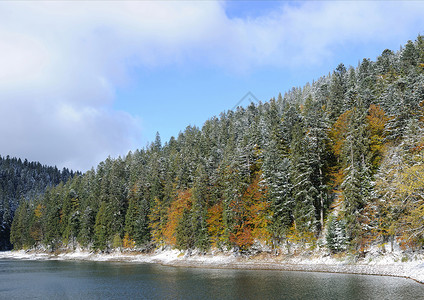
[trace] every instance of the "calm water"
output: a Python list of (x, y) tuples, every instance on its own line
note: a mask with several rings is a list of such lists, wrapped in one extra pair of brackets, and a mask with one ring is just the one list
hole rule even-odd
[(220, 270), (166, 267), (158, 265), (102, 262), (26, 261), (0, 260), (0, 299), (424, 299), (424, 286), (413, 281), (400, 278), (338, 274), (247, 270)]

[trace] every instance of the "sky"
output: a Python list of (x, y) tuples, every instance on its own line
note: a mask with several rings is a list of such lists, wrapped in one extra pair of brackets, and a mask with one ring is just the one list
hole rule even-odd
[[(364, 58), (374, 59), (386, 49), (397, 50), (409, 40), (415, 40), (418, 34), (424, 34), (424, 2), (418, 1), (226, 1), (0, 1), (0, 155), (24, 158), (44, 164), (84, 171), (94, 167), (109, 156), (116, 157), (146, 146), (153, 141), (158, 131), (163, 143), (190, 125), (201, 127), (206, 120), (234, 107), (248, 91), (263, 102), (296, 86), (301, 86), (333, 71), (339, 63), (355, 66)], [(249, 97), (240, 104), (249, 105)]]

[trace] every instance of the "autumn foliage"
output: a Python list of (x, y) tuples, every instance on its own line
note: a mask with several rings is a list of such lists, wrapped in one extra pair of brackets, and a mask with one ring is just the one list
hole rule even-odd
[[(177, 136), (162, 144), (158, 133), (154, 143), (116, 159), (108, 158), (93, 169), (74, 177), (64, 176), (60, 185), (24, 192), (25, 188), (38, 180), (9, 159), (0, 159), (0, 179), (19, 177), (31, 179), (22, 184), (20, 180), (1, 180), (0, 193), (0, 242), (9, 236), (16, 248), (45, 246), (53, 248), (79, 245), (101, 251), (119, 248), (146, 250), (169, 247), (205, 253), (212, 248), (246, 252), (268, 243), (276, 253), (285, 246), (289, 252), (293, 245), (326, 247), (333, 252), (344, 251), (365, 254), (371, 246), (385, 247), (399, 242), (406, 247), (423, 250), (424, 241), (424, 73), (420, 66), (424, 61), (424, 39), (421, 35), (416, 42), (410, 42), (397, 53), (386, 49), (375, 63), (366, 58), (355, 68), (340, 64), (334, 72), (302, 88), (296, 88), (265, 103), (251, 104), (221, 114), (206, 121), (203, 127), (189, 126)], [(22, 200), (10, 201), (14, 190), (21, 192)]]
[(337, 120), (334, 124), (330, 130), (329, 135), (330, 139), (332, 143), (332, 149), (336, 157), (339, 159), (342, 153), (343, 145), (347, 136), (347, 135), (349, 128), (349, 124), (352, 113), (352, 112), (353, 111), (349, 110), (339, 116)]
[(373, 104), (371, 104), (366, 117), (367, 123), (367, 129), (369, 133), (370, 137), (370, 146), (371, 162), (375, 171), (380, 164), (381, 160), (383, 156), (383, 151), (386, 134), (386, 125), (390, 118), (387, 116), (381, 107)]
[(164, 229), (163, 235), (167, 243), (175, 246), (177, 243), (176, 234), (176, 230), (178, 226), (179, 222), (182, 218), (185, 209), (189, 210), (191, 206), (191, 197), (192, 193), (191, 189), (186, 190), (177, 192), (177, 197), (171, 204), (168, 211), (168, 219), (166, 225)]
[(270, 221), (270, 212), (269, 210), (270, 206), (265, 197), (266, 191), (259, 185), (260, 175), (257, 175), (248, 187), (242, 197), (242, 201), (233, 202), (230, 207), (235, 213), (235, 225), (229, 236), (230, 240), (234, 245), (243, 250), (247, 249), (257, 240), (265, 242), (268, 242), (270, 238), (270, 234), (268, 228)]
[(222, 204), (223, 203), (219, 202), (208, 209), (207, 221), (208, 227), (208, 231), (210, 238), (211, 246), (217, 248), (221, 248), (221, 246), (225, 244), (226, 238), (225, 232), (226, 234), (225, 226), (223, 218), (223, 209)]

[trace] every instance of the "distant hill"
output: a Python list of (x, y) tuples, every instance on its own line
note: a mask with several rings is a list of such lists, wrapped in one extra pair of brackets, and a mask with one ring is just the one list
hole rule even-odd
[(34, 199), (45, 191), (47, 187), (57, 185), (62, 181), (66, 181), (74, 175), (74, 172), (66, 168), (61, 171), (54, 167), (41, 165), (39, 162), (30, 162), (25, 159), (24, 161), (18, 158), (12, 158), (8, 156), (4, 157), (0, 157), (0, 250), (6, 250), (11, 248), (10, 239), (10, 229), (15, 212), (21, 201), (27, 201)]

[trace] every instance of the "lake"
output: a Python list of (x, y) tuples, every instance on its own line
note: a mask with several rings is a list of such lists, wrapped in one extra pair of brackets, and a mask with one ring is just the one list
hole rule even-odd
[(341, 274), (260, 270), (199, 269), (195, 268), (169, 267), (154, 264), (72, 261), (32, 261), (0, 259), (0, 299), (362, 299), (424, 299), (424, 285), (408, 279), (389, 277)]

